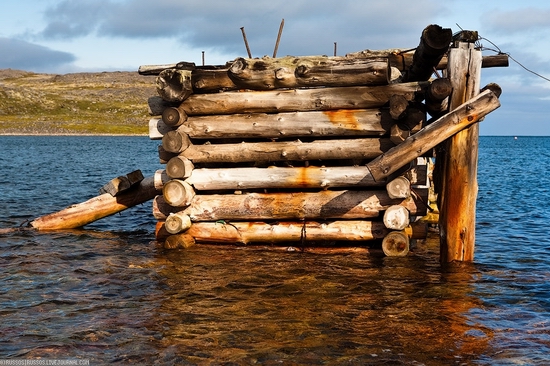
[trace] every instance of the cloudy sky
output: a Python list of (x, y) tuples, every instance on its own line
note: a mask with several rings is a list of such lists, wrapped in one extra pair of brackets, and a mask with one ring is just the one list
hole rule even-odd
[[(286, 20), (277, 56), (333, 54), (335, 41), (339, 55), (366, 49), (413, 48), (417, 46), (421, 32), (428, 24), (438, 24), (455, 32), (464, 29), (479, 31), (485, 55), (495, 54), (497, 46), (529, 69), (550, 78), (550, 3), (537, 0), (483, 0), (376, 0), (295, 0), (291, 1), (269, 0), (3, 0), (0, 15), (0, 67), (50, 73), (66, 73), (86, 71), (137, 71), (140, 65), (175, 63), (181, 61), (200, 63), (204, 51), (206, 64), (222, 64), (246, 53), (240, 28), (244, 26), (253, 57), (272, 55), (281, 19)], [(501, 108), (489, 115), (481, 125), (482, 135), (550, 135), (550, 82), (534, 75), (510, 60), (510, 68), (483, 69), (482, 83), (496, 82), (502, 87)]]

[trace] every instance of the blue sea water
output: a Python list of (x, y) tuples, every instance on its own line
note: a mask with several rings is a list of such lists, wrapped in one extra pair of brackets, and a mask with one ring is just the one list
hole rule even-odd
[(550, 137), (480, 137), (475, 263), (440, 265), (437, 239), (418, 245), (407, 258), (385, 258), (360, 255), (320, 255), (219, 248), (197, 246), (185, 251), (165, 251), (154, 242), (154, 222), (150, 204), (146, 203), (77, 230), (42, 233), (19, 231), (2, 232), (2, 228), (15, 228), (37, 217), (91, 198), (104, 183), (117, 176), (140, 168), (147, 177), (162, 167), (156, 155), (158, 142), (142, 137), (42, 136), (0, 136), (0, 341), (0, 359), (61, 358), (89, 359), (92, 364), (252, 364), (543, 365), (550, 364), (550, 243), (547, 226), (550, 221), (549, 201)]

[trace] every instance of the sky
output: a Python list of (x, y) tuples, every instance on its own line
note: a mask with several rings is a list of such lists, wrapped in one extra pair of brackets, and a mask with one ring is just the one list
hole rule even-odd
[(481, 135), (550, 135), (550, 82), (529, 72), (526, 68), (550, 79), (550, 1), (475, 0), (326, 0), (154, 0), (3, 0), (0, 12), (0, 69), (10, 68), (36, 72), (62, 74), (76, 72), (119, 71), (137, 71), (140, 65), (170, 64), (184, 61), (202, 64), (203, 51), (206, 65), (218, 65), (247, 55), (241, 31), (243, 26), (253, 57), (272, 56), (281, 20), (285, 21), (277, 56), (333, 55), (336, 41), (338, 56), (366, 49), (413, 48), (417, 46), (423, 29), (431, 23), (456, 31), (461, 29), (478, 31), (484, 48), (483, 55), (493, 55), (500, 51), (509, 54), (517, 63), (511, 59), (508, 68), (486, 68), (482, 70), (482, 85), (492, 82), (499, 84), (503, 90), (500, 108), (488, 115), (480, 125)]

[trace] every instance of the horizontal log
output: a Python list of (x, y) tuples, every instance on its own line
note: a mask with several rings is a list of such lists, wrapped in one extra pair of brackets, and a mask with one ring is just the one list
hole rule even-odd
[(383, 222), (386, 228), (393, 230), (404, 230), (408, 225), (409, 227), (410, 219), (408, 210), (404, 207), (400, 205), (393, 205), (385, 210), (383, 217)]
[[(344, 221), (319, 222), (314, 221), (294, 222), (278, 222), (273, 224), (261, 222), (205, 222), (193, 223), (186, 233), (194, 238), (197, 243), (207, 243), (248, 245), (256, 243), (280, 243), (295, 242), (299, 243), (337, 241), (359, 242), (379, 239), (383, 239), (390, 231), (384, 227), (383, 223), (377, 221), (348, 220)], [(426, 224), (413, 223), (411, 231), (413, 238), (421, 239), (426, 238), (427, 232)]]
[(141, 75), (159, 75), (163, 70), (170, 69), (195, 70), (196, 67), (194, 63), (190, 62), (181, 62), (177, 63), (166, 64), (154, 65), (143, 65), (138, 68), (138, 73)]
[(406, 163), (422, 155), (426, 152), (456, 133), (479, 121), (486, 115), (500, 106), (500, 102), (492, 91), (487, 90), (463, 104), (451, 112), (443, 116), (436, 121), (430, 124), (414, 135), (414, 138), (407, 139), (402, 143), (392, 148), (367, 164), (367, 166), (376, 180), (385, 178), (394, 172)]
[(163, 195), (157, 195), (152, 202), (152, 209), (153, 217), (158, 220), (165, 221), (171, 213), (176, 213), (181, 211), (186, 207), (176, 207), (172, 206), (165, 201)]
[(181, 233), (179, 234), (171, 235), (167, 237), (164, 241), (164, 249), (175, 249), (180, 248), (185, 249), (195, 245), (195, 241), (193, 237), (186, 233)]
[[(397, 69), (402, 72), (409, 69), (412, 66), (415, 50), (407, 49), (388, 49), (386, 50), (364, 50), (347, 54), (346, 57), (367, 58), (388, 57), (390, 66)], [(503, 67), (509, 67), (509, 57), (505, 54), (499, 54), (497, 55), (482, 56), (482, 68)], [(444, 55), (439, 62), (436, 67), (437, 70), (443, 70), (447, 69), (448, 59), (447, 55)]]
[(267, 189), (296, 189), (350, 187), (378, 187), (383, 186), (385, 182), (375, 182), (372, 178), (368, 169), (364, 166), (330, 167), (320, 167), (311, 166), (307, 167), (279, 167), (257, 168), (230, 168), (194, 169), (186, 182), (190, 184), (197, 190), (229, 190), (266, 188)]
[[(319, 189), (353, 187), (384, 187), (385, 181), (374, 181), (369, 170), (365, 166), (305, 167), (271, 167), (264, 168), (208, 168), (194, 169), (185, 182), (193, 186), (195, 190), (203, 191), (224, 190), (260, 189), (306, 189), (315, 188)], [(409, 177), (396, 177), (386, 185), (386, 190), (391, 198), (407, 198), (411, 195), (410, 184), (425, 185), (427, 177), (427, 170), (425, 165), (416, 165), (402, 173)], [(154, 175), (159, 182), (159, 190), (170, 179), (164, 170), (160, 170)]]
[(159, 192), (155, 187), (153, 176), (144, 179), (137, 185), (133, 188), (114, 197), (107, 193), (100, 195), (89, 200), (66, 208), (58, 212), (43, 216), (34, 220), (29, 224), (34, 228), (40, 230), (54, 230), (78, 228), (105, 217), (115, 214), (128, 208), (145, 202), (154, 198)]
[[(183, 69), (192, 70), (192, 79), (195, 92), (216, 92), (224, 90), (238, 89), (229, 77), (227, 71), (229, 66), (223, 65), (205, 65), (207, 66), (185, 67)], [(402, 72), (408, 69), (412, 65), (415, 49), (387, 49), (385, 50), (363, 50), (346, 54), (344, 58), (351, 59), (367, 59), (386, 58), (389, 60), (390, 66)], [(482, 68), (503, 67), (509, 67), (509, 56), (506, 54), (491, 55), (483, 56), (482, 61)], [(159, 75), (162, 70), (177, 68), (178, 64), (172, 63), (161, 65), (143, 65), (139, 67), (138, 72), (142, 75)], [(443, 70), (447, 68), (448, 59), (445, 54), (435, 68), (439, 70)], [(233, 61), (227, 62), (230, 66)]]
[[(365, 136), (382, 136), (388, 134), (391, 126), (394, 122), (385, 109), (355, 109), (324, 111), (293, 112), (272, 114), (262, 113), (223, 115), (201, 116), (190, 117), (177, 129), (195, 139), (259, 138), (285, 138), (337, 136), (345, 137), (350, 136), (358, 137)], [(159, 134), (165, 134), (170, 129), (159, 127)]]
[(164, 199), (169, 205), (177, 207), (185, 207), (190, 205), (195, 195), (194, 189), (190, 185), (184, 181), (176, 179), (172, 179), (164, 185), (162, 190)]
[(158, 191), (162, 191), (163, 188), (166, 183), (172, 179), (167, 175), (167, 174), (166, 170), (162, 169), (160, 169), (155, 172), (153, 178), (155, 190), (156, 188)]
[(149, 115), (154, 116), (158, 116), (162, 115), (162, 114), (166, 108), (172, 107), (176, 107), (179, 103), (170, 102), (166, 101), (159, 96), (157, 94), (156, 96), (152, 96), (148, 98), (148, 111)]
[(426, 212), (427, 188), (416, 191), (423, 196), (417, 196), (402, 200), (391, 200), (385, 191), (334, 191), (283, 193), (251, 193), (239, 195), (195, 195), (190, 204), (183, 212), (189, 215), (192, 221), (243, 220), (284, 220), (307, 219), (360, 219), (378, 217), (380, 212), (393, 205), (399, 204), (407, 208), (412, 215), (423, 216)]
[(403, 231), (392, 231), (383, 239), (382, 243), (382, 247), (383, 251), (386, 256), (399, 257), (406, 256), (409, 252), (410, 245), (409, 236)]
[(389, 149), (395, 145), (388, 139), (367, 138), (363, 139), (322, 140), (310, 142), (262, 142), (256, 143), (191, 145), (180, 154), (195, 163), (238, 163), (247, 162), (266, 163), (280, 161), (358, 159), (373, 159)]
[(171, 234), (176, 234), (188, 230), (191, 226), (191, 220), (189, 216), (181, 212), (176, 212), (178, 213), (173, 213), (169, 215), (166, 219), (165, 224), (166, 231)]
[(182, 125), (188, 118), (187, 114), (179, 107), (167, 107), (162, 113), (162, 121), (168, 126), (172, 127), (176, 127)]
[(166, 172), (169, 177), (175, 179), (184, 179), (190, 177), (190, 176), (194, 169), (194, 166), (192, 162), (186, 158), (181, 156), (172, 157), (168, 162), (166, 166)]
[(407, 178), (403, 176), (399, 176), (389, 181), (386, 185), (386, 190), (390, 198), (395, 199), (401, 198), (402, 199), (409, 197), (411, 194), (411, 182)]
[(193, 92), (191, 77), (191, 71), (189, 70), (168, 69), (162, 71), (156, 79), (156, 88), (157, 92), (162, 99), (171, 102), (180, 102), (188, 98)]
[(191, 145), (191, 141), (188, 135), (176, 130), (172, 130), (164, 134), (162, 138), (162, 146), (165, 151), (172, 153), (180, 153), (186, 150)]
[(427, 112), (434, 117), (439, 117), (448, 111), (448, 98), (451, 94), (452, 90), (452, 86), (450, 80), (446, 78), (438, 78), (440, 79), (435, 79), (427, 90), (425, 103)]
[(429, 86), (429, 82), (415, 82), (411, 83), (400, 83), (382, 86), (331, 87), (327, 88), (296, 89), (288, 90), (254, 91), (231, 92), (211, 94), (193, 94), (179, 105), (188, 116), (246, 113), (274, 113), (304, 111), (350, 109), (379, 108), (388, 102), (390, 97), (395, 94), (402, 94), (409, 100), (413, 99), (416, 93), (421, 93)]
[(159, 160), (160, 164), (167, 164), (170, 160), (171, 159), (179, 155), (177, 154), (179, 153), (174, 153), (166, 151), (162, 145), (162, 144), (158, 146), (158, 150)]
[(162, 118), (151, 118), (149, 121), (149, 138), (152, 140), (158, 140), (162, 139), (165, 134), (173, 130), (173, 128), (172, 127), (167, 125), (163, 122)]
[(342, 57), (312, 56), (302, 57), (287, 56), (282, 58), (272, 58), (266, 57), (259, 59), (237, 58), (228, 69), (228, 75), (235, 84), (241, 88), (257, 90), (269, 90), (283, 88), (342, 86), (373, 85), (385, 85), (390, 82), (391, 70), (387, 58), (357, 59)]

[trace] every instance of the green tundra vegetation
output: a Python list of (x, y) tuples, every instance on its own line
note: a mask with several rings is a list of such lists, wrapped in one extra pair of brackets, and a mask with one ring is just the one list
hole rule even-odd
[(142, 76), (135, 72), (119, 72), (79, 73), (58, 75), (50, 74), (41, 74), (19, 70), (5, 69), (0, 71), (0, 134), (45, 134), (49, 135), (68, 134), (97, 134), (146, 135), (148, 131), (148, 123), (149, 117), (147, 99), (156, 94), (155, 76)]

